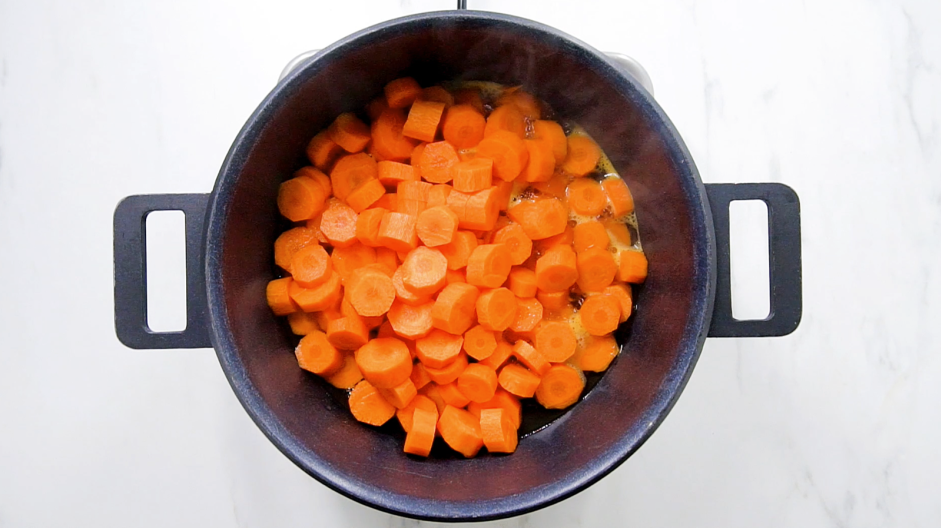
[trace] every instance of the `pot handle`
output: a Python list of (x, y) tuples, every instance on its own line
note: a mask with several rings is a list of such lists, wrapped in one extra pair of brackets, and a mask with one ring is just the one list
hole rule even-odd
[[(201, 348), (210, 347), (202, 245), (204, 229), (204, 218), (209, 198), (209, 194), (157, 194), (129, 196), (119, 203), (114, 214), (114, 298), (116, 335), (123, 344), (134, 349)], [(147, 325), (147, 283), (145, 225), (147, 216), (151, 211), (179, 210), (185, 214), (186, 288), (187, 323), (185, 330), (170, 332), (154, 332)]]
[[(784, 336), (794, 331), (800, 322), (802, 309), (800, 206), (797, 194), (788, 186), (777, 183), (748, 183), (744, 184), (709, 184), (705, 186), (712, 212), (717, 244), (717, 277), (714, 309), (709, 333), (709, 337), (761, 337)], [(770, 309), (767, 318), (760, 320), (737, 320), (732, 315), (730, 268), (729, 217), (729, 203), (735, 200), (760, 200), (766, 203), (768, 212)]]

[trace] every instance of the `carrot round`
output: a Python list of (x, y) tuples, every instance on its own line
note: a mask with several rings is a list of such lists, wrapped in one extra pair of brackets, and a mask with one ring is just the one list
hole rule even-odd
[(452, 94), (447, 90), (441, 86), (431, 86), (423, 89), (417, 100), (444, 103), (446, 108), (455, 104), (455, 100)]
[(269, 306), (276, 316), (288, 315), (301, 309), (290, 295), (291, 285), (294, 281), (291, 277), (285, 277), (280, 279), (276, 279), (269, 282), (266, 289), (266, 298)]
[(564, 162), (567, 154), (567, 139), (561, 125), (554, 121), (548, 120), (537, 120), (533, 122), (534, 139), (546, 142), (550, 145), (556, 164), (560, 164)]
[(512, 265), (519, 265), (526, 261), (530, 256), (532, 252), (532, 241), (527, 237), (524, 229), (518, 224), (512, 223), (495, 232), (493, 236), (493, 243), (498, 244), (504, 244), (510, 253), (511, 261)]
[(612, 295), (601, 293), (590, 295), (582, 304), (578, 313), (582, 325), (589, 334), (596, 336), (603, 336), (612, 333), (617, 329), (620, 319), (621, 310), (619, 300)]
[(500, 386), (509, 393), (522, 398), (528, 398), (533, 396), (540, 382), (540, 377), (521, 365), (514, 363), (510, 363), (501, 368), (498, 378), (498, 382)]
[(325, 333), (320, 331), (314, 331), (303, 337), (295, 350), (295, 354), (300, 368), (322, 376), (328, 376), (338, 371), (342, 367), (344, 362), (342, 354), (329, 342)]
[(331, 259), (322, 246), (317, 244), (308, 246), (300, 250), (295, 254), (290, 267), (293, 279), (300, 285), (306, 288), (311, 288), (323, 283), (330, 275), (333, 271)]
[(536, 298), (529, 298), (521, 299), (517, 298), (517, 314), (513, 323), (511, 324), (510, 329), (516, 332), (530, 332), (542, 321), (543, 315), (543, 306)]
[(548, 292), (539, 290), (536, 295), (537, 300), (542, 304), (545, 311), (548, 312), (557, 312), (570, 306), (570, 296), (568, 291)]
[(370, 180), (376, 179), (378, 172), (377, 163), (370, 155), (363, 153), (345, 155), (338, 160), (330, 172), (330, 177), (333, 193), (339, 199), (346, 200), (351, 193), (360, 186)]
[(542, 182), (536, 182), (531, 185), (542, 195), (549, 197), (553, 197), (559, 199), (565, 199), (567, 186), (569, 181), (571, 178), (567, 175), (560, 172), (556, 171), (549, 180)]
[[(413, 423), (413, 414), (416, 409), (421, 409), (433, 412), (436, 419), (437, 415), (437, 407), (433, 400), (423, 394), (417, 394), (404, 408), (396, 410), (396, 416), (406, 434), (411, 430)], [(435, 433), (433, 428), (432, 433)]]
[(428, 200), (425, 208), (431, 208), (439, 206), (447, 206), (447, 199), (453, 189), (451, 185), (443, 184), (434, 184), (428, 193)]
[(389, 109), (388, 103), (384, 95), (375, 98), (367, 104), (365, 111), (370, 121), (374, 121), (378, 119), (382, 112)]
[(360, 370), (368, 381), (378, 388), (392, 388), (409, 378), (412, 368), (412, 361), (410, 353), (405, 343), (398, 339), (392, 338), (377, 338), (371, 340), (355, 352), (356, 363)]
[(412, 77), (402, 77), (394, 80), (388, 83), (384, 88), (387, 103), (390, 108), (396, 109), (408, 107), (422, 94), (422, 89), (418, 83)]
[[(437, 247), (450, 243), (458, 229), (458, 217), (452, 210), (443, 205), (440, 205), (423, 210), (418, 216), (416, 222), (416, 232), (419, 239), (428, 247)], [(447, 258), (445, 262), (447, 265)]]
[(576, 336), (570, 324), (563, 322), (544, 322), (536, 329), (535, 336), (535, 348), (549, 361), (553, 363), (560, 363), (565, 361), (571, 357), (575, 352), (577, 344)]
[(417, 357), (425, 366), (439, 369), (444, 367), (454, 361), (461, 352), (463, 341), (463, 337), (459, 335), (454, 335), (439, 329), (434, 329), (425, 337), (416, 340), (416, 345)]
[(588, 216), (598, 216), (603, 212), (607, 204), (607, 198), (600, 184), (591, 178), (579, 178), (574, 180), (569, 184), (567, 192), (568, 202), (569, 207), (577, 214)]
[(442, 184), (452, 181), (452, 169), (460, 160), (454, 147), (446, 141), (438, 141), (440, 142), (428, 143), (423, 150), (418, 160), (418, 164), (421, 177), (428, 182)]
[(493, 398), (498, 385), (497, 375), (493, 368), (479, 363), (475, 363), (467, 366), (457, 379), (457, 386), (462, 394), (464, 395), (471, 401), (482, 403), (488, 401)]
[(453, 449), (467, 458), (474, 457), (483, 445), (479, 422), (474, 416), (465, 410), (447, 405), (438, 420), (437, 429), (446, 443)]
[(500, 336), (498, 336), (496, 347), (493, 353), (485, 359), (478, 361), (489, 366), (497, 370), (504, 364), (506, 363), (513, 354), (513, 347)]
[(458, 270), (466, 267), (469, 258), (478, 245), (478, 241), (475, 235), (471, 232), (458, 230), (454, 235), (451, 242), (437, 247), (446, 258), (448, 262), (448, 269), (453, 270)]
[(402, 213), (417, 217), (418, 214), (425, 209), (428, 195), (432, 185), (427, 182), (419, 181), (407, 181), (401, 182), (397, 185), (397, 198), (396, 211)]
[(476, 304), (477, 317), (480, 324), (485, 328), (495, 331), (502, 331), (508, 328), (515, 320), (517, 312), (517, 302), (516, 297), (510, 290), (501, 287), (487, 291), (479, 295)]
[(458, 104), (447, 109), (442, 124), (442, 134), (445, 140), (452, 144), (457, 149), (468, 149), (477, 146), (484, 136), (486, 121), (482, 113), (469, 104)]
[(387, 211), (385, 208), (370, 208), (358, 213), (355, 231), (356, 238), (362, 245), (374, 248), (380, 245), (378, 241), (379, 229), (382, 218)]
[(420, 296), (431, 296), (444, 286), (447, 268), (447, 260), (441, 252), (436, 249), (420, 246), (410, 252), (402, 265), (403, 271), (402, 277), (405, 288)]
[(525, 137), (526, 131), (525, 117), (518, 107), (514, 105), (505, 105), (494, 109), (487, 118), (483, 136), (487, 137), (501, 131), (509, 132), (521, 139)]
[(569, 136), (567, 143), (567, 155), (562, 165), (563, 170), (577, 177), (584, 176), (595, 169), (600, 159), (601, 151), (598, 145), (590, 138), (586, 136)]
[(466, 161), (459, 161), (453, 168), (453, 189), (462, 192), (475, 192), (490, 188), (492, 185), (492, 177), (493, 161), (486, 158), (477, 158)]
[(349, 246), (356, 242), (356, 226), (358, 218), (357, 213), (346, 204), (336, 199), (330, 199), (325, 210), (321, 216), (320, 228), (323, 234), (334, 247), (342, 247)]
[(450, 383), (457, 379), (461, 372), (468, 366), (468, 362), (466, 354), (461, 352), (456, 359), (443, 367), (437, 368), (425, 366), (425, 370), (433, 382), (439, 385)]
[(470, 328), (476, 319), (476, 303), (479, 292), (478, 288), (468, 283), (452, 283), (444, 287), (438, 295), (432, 311), (432, 318), (434, 327), (456, 335), (461, 335)]
[(632, 194), (624, 180), (619, 177), (615, 176), (606, 178), (602, 182), (602, 186), (606, 194), (612, 205), (613, 212), (615, 217), (624, 216), (634, 211), (634, 202)]
[(624, 246), (632, 246), (633, 243), (629, 228), (624, 222), (610, 218), (603, 220), (603, 224), (609, 236), (609, 239), (612, 244), (620, 244)]
[(399, 109), (387, 109), (371, 124), (371, 134), (372, 140), (371, 147), (382, 160), (395, 161), (404, 161), (410, 157), (416, 145), (415, 140), (404, 136), (402, 130), (406, 121), (406, 117), (403, 111)]
[(544, 253), (536, 262), (536, 271), (537, 285), (540, 290), (547, 292), (558, 292), (567, 291), (576, 281), (578, 277), (576, 253), (568, 246), (555, 246)]
[(585, 378), (582, 372), (566, 364), (558, 364), (552, 366), (543, 376), (535, 395), (538, 402), (547, 409), (565, 409), (577, 402), (585, 386)]
[(457, 381), (456, 381), (438, 386), (439, 393), (447, 405), (450, 405), (459, 408), (463, 408), (471, 402), (460, 390), (457, 385)]
[(369, 268), (359, 268), (352, 273), (346, 285), (346, 296), (353, 307), (360, 316), (370, 317), (379, 316), (387, 313), (396, 297), (396, 291), (391, 278), (383, 273)]
[(541, 376), (549, 368), (550, 364), (546, 358), (528, 342), (520, 340), (515, 343), (513, 347), (513, 355), (528, 368), (533, 371), (536, 375)]
[(283, 232), (276, 240), (274, 246), (274, 258), (276, 265), (290, 272), (290, 263), (297, 251), (307, 246), (319, 243), (316, 234), (314, 230), (306, 227), (296, 227)]
[(419, 390), (432, 382), (430, 377), (425, 369), (424, 365), (418, 362), (413, 365), (413, 370), (410, 378), (414, 384)]
[(357, 117), (352, 113), (344, 113), (339, 115), (327, 129), (329, 138), (349, 153), (356, 153), (362, 151), (369, 142), (371, 138), (369, 128)]
[(405, 252), (409, 251), (417, 246), (418, 240), (415, 228), (416, 226), (416, 217), (411, 215), (395, 212), (388, 212), (383, 217), (380, 224), (377, 240), (382, 245), (398, 252)]
[(306, 153), (309, 160), (314, 166), (321, 170), (328, 170), (338, 156), (344, 152), (342, 148), (329, 138), (326, 130), (317, 134), (311, 139), (306, 148)]
[(522, 179), (527, 182), (546, 182), (553, 176), (556, 163), (551, 144), (545, 141), (528, 139), (524, 140), (529, 156), (529, 160), (525, 169), (522, 175)]
[(611, 252), (606, 249), (598, 248), (591, 248), (577, 254), (577, 266), (578, 276), (577, 283), (580, 289), (585, 292), (599, 292), (612, 283), (618, 271), (618, 267)]
[[(438, 385), (435, 383), (430, 383), (422, 389), (419, 394), (425, 396), (433, 402), (439, 414), (443, 411), (447, 404), (443, 399), (439, 391)], [(419, 362), (415, 366), (421, 365)]]
[(419, 456), (425, 457), (429, 456), (434, 441), (438, 418), (437, 410), (416, 407), (413, 411), (411, 420), (410, 429), (407, 433), (403, 449), (407, 453)]
[(492, 453), (511, 453), (515, 451), (518, 444), (518, 434), (508, 411), (502, 408), (492, 408), (488, 409), (481, 409), (479, 417), (483, 442), (488, 451)]
[(467, 262), (467, 282), (472, 285), (489, 288), (499, 288), (506, 280), (512, 267), (510, 254), (505, 245), (501, 244), (487, 244), (477, 246), (470, 255)]
[(580, 253), (589, 249), (594, 248), (607, 249), (610, 241), (604, 224), (595, 220), (590, 220), (576, 225), (573, 231), (573, 242), (575, 253)]
[(479, 89), (475, 88), (462, 88), (453, 92), (454, 99), (456, 104), (461, 104), (468, 105), (472, 107), (482, 114), (484, 113), (485, 109), (482, 97)]
[(370, 179), (362, 184), (349, 194), (346, 199), (347, 204), (356, 212), (360, 213), (376, 203), (386, 194), (384, 186), (376, 179)]
[[(498, 194), (496, 185), (490, 188), (470, 194), (464, 205), (464, 214), (462, 218), (459, 213), (459, 228), (483, 231), (489, 231), (493, 229), (499, 216), (500, 209), (500, 205), (497, 201)], [(457, 190), (451, 194), (460, 194)]]
[(442, 115), (445, 109), (445, 104), (441, 102), (418, 100), (411, 105), (405, 125), (403, 127), (403, 135), (418, 140), (428, 142), (434, 141)]
[(338, 349), (351, 351), (359, 348), (366, 344), (369, 340), (368, 330), (361, 317), (354, 316), (350, 317), (340, 317), (329, 322), (326, 333), (328, 341)]
[(611, 335), (597, 337), (592, 335), (587, 341), (584, 346), (580, 346), (570, 361), (574, 366), (584, 371), (593, 372), (602, 372), (606, 370), (619, 353), (620, 348), (616, 341)]
[(349, 397), (349, 404), (351, 412), (356, 420), (370, 425), (381, 426), (395, 415), (395, 407), (385, 400), (381, 395), (376, 387), (372, 385), (369, 381), (364, 379), (358, 383), (352, 390)]
[(388, 187), (393, 188), (403, 181), (418, 181), (419, 177), (414, 167), (407, 164), (395, 161), (379, 161), (377, 164), (377, 176), (381, 184)]
[(396, 335), (409, 339), (418, 339), (427, 336), (433, 329), (431, 312), (434, 305), (433, 301), (429, 301), (422, 304), (414, 305), (410, 305), (396, 299), (393, 303), (388, 313), (388, 320)]
[(629, 286), (621, 283), (617, 283), (604, 288), (603, 293), (610, 294), (618, 300), (621, 314), (619, 320), (622, 323), (628, 320), (633, 310), (633, 299)]
[(545, 239), (564, 232), (568, 222), (568, 214), (562, 202), (555, 198), (541, 198), (536, 200), (520, 202), (507, 210), (507, 214), (511, 220), (520, 224), (529, 238), (534, 241)]
[(341, 279), (338, 273), (332, 273), (326, 281), (319, 285), (313, 288), (305, 288), (292, 281), (289, 287), (289, 292), (291, 297), (302, 310), (309, 312), (322, 311), (334, 305), (340, 300), (341, 284)]
[(466, 276), (464, 272), (460, 270), (452, 270), (448, 269), (446, 273), (446, 284), (450, 284), (456, 282), (466, 282)]
[(409, 405), (413, 398), (417, 396), (417, 389), (410, 379), (407, 379), (400, 384), (392, 388), (378, 389), (383, 398), (391, 404), (397, 409), (402, 409)]
[(355, 363), (355, 359), (352, 353), (343, 353), (343, 366), (337, 371), (332, 374), (325, 377), (326, 381), (336, 388), (347, 390), (352, 388), (364, 378)]
[(511, 271), (508, 277), (508, 288), (519, 298), (531, 298), (536, 296), (537, 292), (537, 286), (536, 275), (533, 270), (523, 267), (514, 267)]
[(562, 232), (556, 235), (534, 242), (534, 251), (544, 253), (556, 246), (564, 246), (568, 248), (572, 248), (574, 240), (574, 229), (567, 225)]
[(644, 282), (647, 276), (648, 261), (644, 253), (639, 251), (626, 250), (619, 253), (620, 261), (618, 275), (619, 280), (626, 282), (639, 284)]
[(316, 321), (316, 317), (311, 313), (300, 311), (295, 311), (287, 314), (287, 320), (292, 331), (296, 335), (302, 336), (316, 330), (322, 330)]
[(525, 167), (529, 159), (529, 153), (524, 142), (517, 134), (504, 130), (499, 130), (488, 135), (485, 132), (485, 138), (477, 145), (477, 156), (493, 160), (493, 175), (505, 181), (511, 181), (517, 178)]
[(464, 335), (463, 344), (464, 351), (472, 358), (479, 361), (491, 356), (496, 349), (497, 343), (494, 332), (480, 325), (470, 328)]
[[(333, 270), (339, 273), (345, 284), (347, 284), (348, 279), (359, 269), (371, 264), (376, 263), (376, 252), (374, 248), (358, 243), (349, 246), (345, 247), (334, 248), (329, 258), (332, 264)], [(364, 215), (360, 215), (361, 220)]]
[(294, 222), (306, 220), (312, 218), (322, 211), (326, 196), (320, 186), (312, 179), (305, 177), (296, 177), (283, 182), (279, 188), (277, 203), (280, 213), (285, 217)]
[(515, 430), (520, 427), (522, 416), (522, 406), (518, 398), (498, 386), (493, 398), (486, 402), (481, 403), (475, 402), (468, 403), (467, 410), (479, 418), (483, 409), (503, 409)]

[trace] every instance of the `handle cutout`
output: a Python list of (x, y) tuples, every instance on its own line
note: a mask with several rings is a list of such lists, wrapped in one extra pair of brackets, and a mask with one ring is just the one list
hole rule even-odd
[(187, 320), (186, 293), (186, 257), (185, 234), (185, 214), (177, 209), (166, 211), (154, 211), (147, 214), (145, 227), (147, 294), (147, 327), (154, 332), (182, 331), (186, 328)]
[(732, 315), (737, 320), (764, 320), (770, 316), (770, 286), (768, 208), (763, 200), (734, 200), (729, 203), (731, 293), (732, 301)]

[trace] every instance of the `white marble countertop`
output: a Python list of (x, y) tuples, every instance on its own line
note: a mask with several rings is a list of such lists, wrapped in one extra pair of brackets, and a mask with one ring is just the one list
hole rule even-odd
[[(802, 202), (804, 303), (802, 324), (792, 336), (772, 339), (709, 339), (689, 385), (665, 423), (633, 457), (590, 489), (544, 510), (489, 526), (779, 526), (930, 527), (940, 520), (941, 301), (941, 3), (929, 0), (784, 2), (599, 2), (470, 0), (471, 8), (521, 15), (559, 28), (595, 47), (633, 55), (648, 68), (661, 104), (687, 142), (705, 182), (781, 181), (795, 188)], [(417, 522), (380, 513), (344, 498), (308, 477), (267, 441), (238, 404), (211, 350), (131, 351), (114, 336), (112, 292), (112, 212), (119, 199), (130, 194), (209, 191), (231, 140), (294, 54), (325, 45), (368, 25), (410, 13), (450, 8), (452, 1), (264, 2), (197, 0), (159, 2), (0, 0), (0, 527), (239, 526), (417, 526)], [(744, 250), (736, 284), (760, 282), (759, 258)], [(745, 294), (741, 306), (761, 304)]]

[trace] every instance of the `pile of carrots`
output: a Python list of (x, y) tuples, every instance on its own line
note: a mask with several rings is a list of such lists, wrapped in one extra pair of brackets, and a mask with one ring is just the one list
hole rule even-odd
[(603, 155), (597, 144), (584, 133), (566, 133), (558, 122), (542, 119), (543, 107), (531, 94), (511, 87), (490, 98), (472, 84), (450, 91), (440, 86), (423, 88), (411, 78), (394, 79), (366, 109), (370, 124), (347, 112), (311, 140), (306, 151), (311, 164), (280, 185), (278, 210), (295, 225), (276, 238), (274, 262), (287, 273), (267, 285), (267, 301), (276, 315), (286, 316), (293, 333), (302, 336), (295, 352), (299, 365), (349, 393), (349, 407), (356, 420), (379, 427), (396, 416), (406, 434), (404, 452), (427, 457), (437, 436), (463, 456), (472, 457), (484, 446), (490, 453), (511, 453), (517, 448), (522, 398), (532, 398), (548, 409), (564, 409), (578, 402), (585, 387), (584, 371), (603, 372), (620, 351), (612, 333), (633, 313), (630, 283), (644, 282), (648, 264), (624, 222), (633, 212), (633, 196), (619, 175), (597, 170)]

